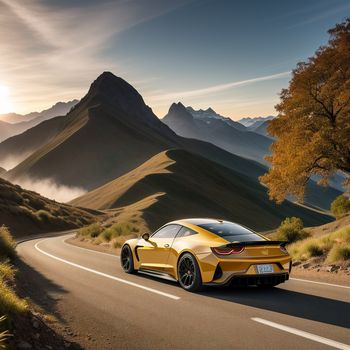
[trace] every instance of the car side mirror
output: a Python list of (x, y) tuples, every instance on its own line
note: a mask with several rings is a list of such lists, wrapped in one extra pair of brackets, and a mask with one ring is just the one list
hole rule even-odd
[(148, 241), (150, 237), (150, 234), (149, 233), (145, 233), (142, 235), (142, 239), (145, 239), (143, 240)]

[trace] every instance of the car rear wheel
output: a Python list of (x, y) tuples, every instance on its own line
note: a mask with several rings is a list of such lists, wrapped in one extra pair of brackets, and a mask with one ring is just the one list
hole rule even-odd
[(188, 291), (192, 292), (196, 292), (202, 290), (202, 282), (200, 270), (197, 262), (194, 256), (190, 253), (186, 253), (182, 255), (178, 263), (178, 277), (181, 287)]
[(135, 272), (134, 265), (133, 257), (131, 249), (128, 245), (124, 245), (121, 252), (121, 259), (120, 257), (121, 265), (122, 267), (125, 272), (131, 274)]

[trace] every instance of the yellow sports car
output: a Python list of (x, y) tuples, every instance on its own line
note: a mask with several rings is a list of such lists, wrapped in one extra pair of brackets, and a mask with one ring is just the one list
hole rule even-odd
[(160, 228), (151, 235), (147, 233), (143, 234), (141, 239), (133, 239), (126, 241), (121, 250), (121, 264), (125, 272), (132, 273), (138, 271), (177, 280), (184, 289), (192, 292), (200, 290), (203, 285), (224, 285), (232, 283), (239, 285), (274, 286), (288, 280), (291, 269), (291, 258), (285, 248), (287, 242), (273, 241), (247, 228), (235, 223), (222, 220), (194, 218), (179, 220), (168, 223)]

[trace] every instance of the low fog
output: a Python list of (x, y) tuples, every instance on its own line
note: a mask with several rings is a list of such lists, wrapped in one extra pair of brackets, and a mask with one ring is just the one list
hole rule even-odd
[(25, 178), (17, 179), (13, 182), (19, 185), (23, 188), (29, 190), (34, 191), (45, 197), (64, 203), (69, 202), (69, 201), (86, 193), (87, 191), (82, 188), (63, 185), (57, 183), (52, 179), (41, 179), (33, 180), (35, 179)]
[(18, 155), (11, 155), (0, 159), (0, 167), (1, 167), (8, 171), (14, 168), (15, 167), (29, 156), (32, 152), (33, 151), (22, 153)]

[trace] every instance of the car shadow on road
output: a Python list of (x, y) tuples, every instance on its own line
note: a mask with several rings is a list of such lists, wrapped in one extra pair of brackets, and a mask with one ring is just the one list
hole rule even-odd
[(67, 323), (60, 315), (57, 310), (57, 303), (63, 294), (67, 293), (65, 289), (51, 281), (20, 258), (16, 258), (16, 266), (20, 272), (18, 276), (18, 287), (20, 295), (24, 297), (28, 297), (46, 313), (53, 315), (62, 323)]
[(255, 287), (238, 288), (236, 287), (212, 288), (214, 287), (205, 289), (201, 294), (209, 297), (223, 300), (234, 303), (271, 311), (297, 317), (348, 328), (350, 327), (350, 303), (295, 291), (288, 290), (276, 287), (269, 289), (262, 289)]

